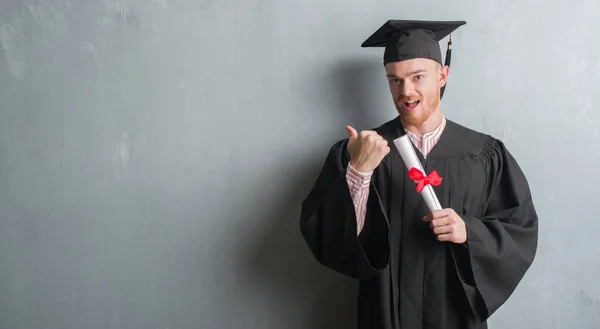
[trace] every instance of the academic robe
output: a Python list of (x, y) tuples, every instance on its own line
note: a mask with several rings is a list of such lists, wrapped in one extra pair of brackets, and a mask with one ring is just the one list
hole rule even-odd
[(527, 180), (516, 161), (501, 141), (448, 120), (442, 135), (425, 160), (415, 147), (426, 174), (435, 169), (442, 178), (441, 185), (433, 187), (443, 208), (453, 208), (465, 223), (467, 234), (466, 243), (438, 242), (429, 224), (422, 219), (429, 212), (392, 141), (406, 132), (397, 117), (374, 130), (388, 141), (391, 151), (374, 171), (370, 184), (364, 228), (357, 236), (356, 213), (346, 179), (346, 170), (350, 159), (347, 150), (348, 138), (333, 145), (311, 191), (302, 203), (300, 226), (303, 237), (318, 262), (335, 271), (359, 280), (357, 315), (358, 329), (454, 329), (487, 328), (487, 320), (511, 295), (532, 263), (537, 249), (538, 220)]

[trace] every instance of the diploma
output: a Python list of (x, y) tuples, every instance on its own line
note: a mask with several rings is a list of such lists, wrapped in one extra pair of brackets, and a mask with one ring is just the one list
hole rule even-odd
[(393, 141), (402, 158), (405, 165), (409, 171), (409, 178), (413, 179), (417, 186), (417, 190), (421, 195), (430, 211), (441, 210), (442, 208), (436, 195), (431, 185), (439, 185), (441, 182), (441, 176), (440, 178), (434, 170), (428, 177), (425, 173), (409, 138), (408, 135), (404, 135), (398, 138)]

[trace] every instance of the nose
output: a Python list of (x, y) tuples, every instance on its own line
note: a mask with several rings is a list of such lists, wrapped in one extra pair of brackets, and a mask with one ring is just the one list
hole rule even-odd
[(406, 97), (406, 96), (410, 96), (415, 94), (415, 90), (414, 85), (411, 81), (407, 81), (405, 80), (403, 84), (401, 86), (401, 94)]

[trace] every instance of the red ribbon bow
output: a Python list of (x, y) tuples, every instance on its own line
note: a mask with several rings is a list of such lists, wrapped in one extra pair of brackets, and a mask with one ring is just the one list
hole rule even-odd
[(426, 177), (418, 168), (412, 167), (408, 174), (409, 178), (417, 181), (416, 189), (419, 193), (426, 187), (424, 186), (430, 185), (439, 186), (442, 181), (442, 177), (439, 176), (435, 169)]

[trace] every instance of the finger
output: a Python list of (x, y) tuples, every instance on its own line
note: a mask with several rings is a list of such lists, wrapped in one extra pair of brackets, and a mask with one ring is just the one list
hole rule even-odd
[(432, 229), (434, 227), (446, 225), (453, 225), (458, 222), (456, 216), (451, 215), (449, 216), (435, 218), (431, 218), (430, 220)]
[(454, 239), (454, 234), (452, 233), (447, 233), (445, 234), (441, 234), (436, 236), (436, 239), (439, 241), (443, 241), (441, 242), (448, 241), (453, 241)]
[(388, 146), (384, 145), (379, 145), (377, 146), (376, 146), (374, 151), (373, 154), (375, 157), (380, 159), (380, 161), (390, 152), (390, 148)]
[(431, 212), (427, 215), (423, 217), (423, 220), (427, 222), (430, 222), (434, 220), (443, 218), (446, 216), (442, 216), (440, 213), (440, 210), (434, 210), (436, 211)]
[(454, 231), (453, 226), (449, 225), (444, 225), (446, 226), (442, 226), (434, 227), (433, 230), (434, 234), (438, 235), (443, 234), (451, 233)]
[(434, 219), (441, 218), (449, 216), (453, 213), (452, 209), (442, 209), (440, 210), (435, 210), (431, 212), (431, 217)]
[(368, 136), (372, 135), (376, 135), (378, 134), (374, 131), (368, 130), (364, 130), (359, 133), (361, 134), (359, 134), (361, 138), (366, 138)]
[(377, 146), (375, 154), (380, 158), (382, 159), (390, 152), (390, 148), (388, 146), (384, 145), (379, 145), (381, 146)]
[(357, 132), (352, 126), (348, 125), (347, 124), (346, 129), (349, 133), (349, 136), (350, 140), (353, 140), (357, 138), (358, 137), (358, 133)]
[(371, 134), (368, 134), (362, 137), (368, 141), (374, 141), (384, 140), (383, 137), (375, 133)]
[(430, 224), (430, 227), (434, 228), (435, 227), (445, 226), (451, 224), (450, 221), (449, 217), (442, 217), (444, 218), (433, 219)]

